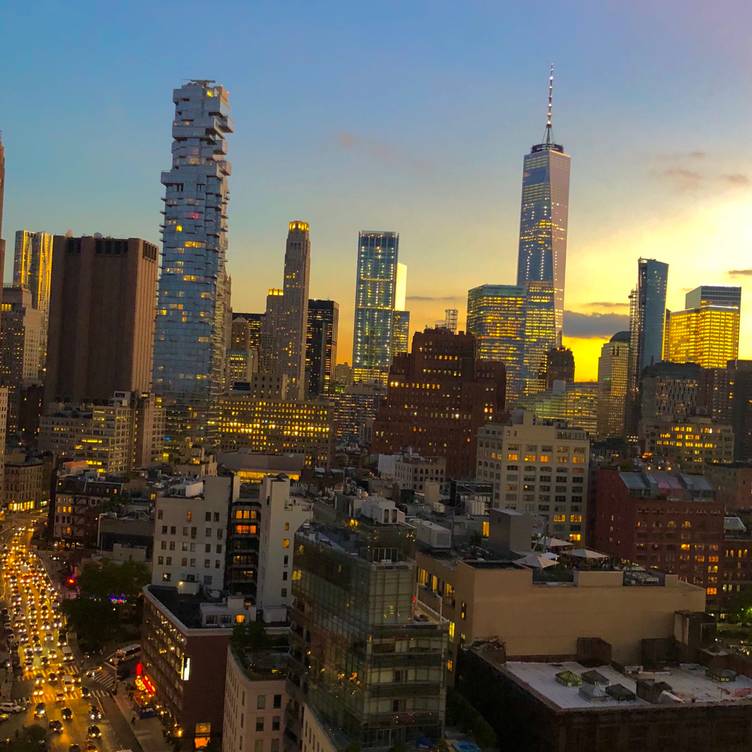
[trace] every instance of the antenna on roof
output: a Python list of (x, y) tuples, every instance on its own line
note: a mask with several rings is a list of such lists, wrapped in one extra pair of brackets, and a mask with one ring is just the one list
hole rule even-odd
[(554, 65), (551, 63), (550, 68), (548, 83), (547, 117), (546, 128), (544, 143), (549, 146), (552, 142), (552, 118), (553, 96), (554, 70)]

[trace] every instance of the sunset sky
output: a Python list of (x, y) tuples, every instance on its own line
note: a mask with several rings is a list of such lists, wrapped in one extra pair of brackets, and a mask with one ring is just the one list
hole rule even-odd
[(340, 306), (339, 361), (350, 361), (357, 233), (360, 228), (399, 231), (401, 260), (408, 264), (408, 300), (413, 330), (442, 317), (444, 307), (457, 307), (464, 323), (467, 289), (478, 284), (515, 282), (522, 157), (544, 135), (547, 65), (556, 64), (554, 134), (572, 157), (565, 332), (575, 352), (578, 380), (594, 378), (599, 344), (626, 325), (627, 295), (635, 280), (638, 256), (669, 262), (669, 308), (682, 308), (684, 292), (700, 284), (743, 284), (741, 355), (752, 358), (752, 44), (752, 5), (746, 0), (677, 0), (502, 2), (203, 2), (7, 2), (0, 6), (1, 77), (0, 117), (7, 162), (4, 235), (8, 243), (6, 282), (11, 270), (13, 235), (18, 228), (158, 239), (162, 189), (159, 172), (170, 167), (171, 90), (187, 78), (212, 78), (229, 88), (235, 128), (228, 149), (232, 161), (229, 264), (234, 310), (262, 311), (267, 287), (281, 285), (287, 220), (310, 221), (313, 250), (311, 296), (336, 299)]

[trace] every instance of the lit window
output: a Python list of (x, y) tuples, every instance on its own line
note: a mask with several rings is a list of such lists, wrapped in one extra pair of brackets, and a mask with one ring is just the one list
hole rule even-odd
[(286, 549), (289, 548), (290, 544), (290, 539), (288, 538), (283, 538), (282, 541), (282, 547)]

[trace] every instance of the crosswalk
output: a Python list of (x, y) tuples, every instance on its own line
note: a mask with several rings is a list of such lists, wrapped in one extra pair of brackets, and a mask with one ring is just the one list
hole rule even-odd
[(98, 668), (93, 675), (93, 681), (108, 691), (114, 689), (117, 683), (117, 679), (113, 673), (102, 668)]

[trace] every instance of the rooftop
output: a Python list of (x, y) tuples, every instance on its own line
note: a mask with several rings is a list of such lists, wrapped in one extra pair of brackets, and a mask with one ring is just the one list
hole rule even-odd
[(619, 476), (631, 495), (646, 498), (666, 498), (699, 501), (714, 501), (715, 489), (708, 479), (701, 475), (691, 475), (683, 473), (674, 473), (662, 471), (642, 471), (640, 472), (619, 472)]
[(578, 686), (568, 686), (557, 679), (557, 673), (570, 672), (580, 679), (590, 669), (577, 662), (568, 661), (560, 663), (509, 662), (499, 666), (501, 671), (548, 703), (562, 710), (597, 710), (606, 707), (629, 705), (647, 707), (656, 704), (637, 696), (637, 680), (642, 679), (665, 683), (669, 688), (665, 697), (659, 700), (657, 704), (710, 703), (736, 703), (752, 701), (752, 679), (738, 674), (728, 681), (720, 681), (709, 676), (705, 667), (698, 664), (683, 664), (658, 672), (644, 672), (633, 674), (624, 674), (609, 666), (598, 666), (595, 671), (607, 680), (609, 689), (614, 685), (620, 685), (635, 696), (631, 699), (617, 699), (609, 694), (593, 699), (581, 693)]

